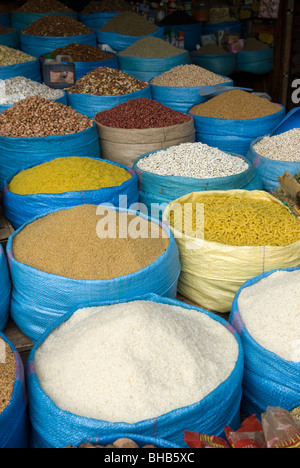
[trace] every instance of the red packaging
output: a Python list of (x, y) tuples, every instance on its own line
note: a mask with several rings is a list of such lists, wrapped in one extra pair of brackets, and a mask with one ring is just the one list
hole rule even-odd
[(262, 425), (255, 414), (244, 420), (240, 428), (236, 431), (232, 431), (232, 429), (228, 426), (225, 427), (225, 432), (227, 439), (230, 444), (232, 448), (267, 448), (267, 447)]
[(184, 439), (187, 445), (191, 448), (221, 448), (225, 449), (230, 448), (226, 440), (216, 436), (210, 436), (199, 433), (188, 431), (184, 431)]

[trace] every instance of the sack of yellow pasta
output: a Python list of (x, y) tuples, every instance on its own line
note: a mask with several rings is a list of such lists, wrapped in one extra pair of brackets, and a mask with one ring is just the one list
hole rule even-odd
[(178, 285), (178, 293), (206, 309), (221, 313), (230, 312), (234, 297), (239, 288), (248, 280), (267, 271), (279, 268), (300, 267), (300, 220), (292, 214), (287, 207), (271, 195), (263, 191), (228, 190), (222, 191), (194, 192), (172, 201), (163, 213), (163, 221), (169, 225), (178, 245), (182, 267)]

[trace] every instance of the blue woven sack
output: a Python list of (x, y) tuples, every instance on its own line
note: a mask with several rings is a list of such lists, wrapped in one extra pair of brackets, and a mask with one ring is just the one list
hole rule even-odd
[[(15, 236), (30, 223), (53, 212), (53, 209), (25, 224), (11, 235), (7, 244), (7, 252), (13, 287), (10, 312), (12, 318), (20, 330), (33, 341), (37, 340), (54, 321), (63, 316), (71, 309), (75, 308), (84, 301), (101, 301), (106, 300), (117, 301), (132, 298), (140, 294), (155, 293), (167, 297), (175, 298), (177, 293), (177, 285), (181, 267), (179, 259), (178, 248), (174, 238), (169, 229), (165, 225), (163, 228), (170, 239), (168, 248), (158, 259), (148, 266), (134, 273), (108, 280), (78, 280), (47, 273), (19, 262), (13, 257), (12, 243)], [(145, 219), (150, 218), (133, 210), (118, 209), (109, 204), (110, 208), (122, 213), (126, 212), (138, 215)]]
[(29, 164), (39, 164), (49, 159), (49, 155), (53, 155), (52, 159), (58, 157), (62, 157), (68, 155), (100, 157), (100, 148), (98, 134), (96, 124), (81, 132), (64, 135), (55, 135), (43, 137), (8, 137), (0, 136), (0, 186), (2, 191), (5, 180), (7, 180), (17, 171)]
[[(119, 186), (107, 187), (96, 190), (90, 190), (67, 192), (56, 194), (52, 194), (44, 193), (32, 195), (19, 195), (9, 190), (9, 184), (12, 178), (5, 182), (2, 197), (3, 208), (5, 216), (10, 222), (15, 230), (24, 224), (37, 216), (41, 216), (51, 210), (65, 209), (84, 204), (92, 204), (97, 205), (105, 203), (110, 203), (117, 207), (121, 201), (119, 197), (126, 196), (127, 207), (138, 202), (139, 195), (138, 192), (138, 180), (137, 176), (133, 170), (125, 166), (109, 161), (101, 159), (102, 161), (115, 166), (121, 167), (131, 175), (130, 179), (124, 182)], [(20, 172), (35, 166), (31, 164), (17, 171), (14, 175)]]
[(4, 80), (10, 78), (20, 76), (30, 79), (37, 82), (41, 82), (40, 64), (38, 59), (22, 63), (12, 65), (2, 66), (0, 68), (0, 80)]
[[(190, 109), (194, 106), (201, 103), (206, 102), (208, 98), (199, 94), (199, 92), (204, 90), (208, 92), (211, 90), (215, 90), (218, 86), (233, 86), (233, 81), (229, 77), (227, 81), (219, 85), (209, 86), (190, 87), (172, 86), (161, 86), (150, 83), (151, 89), (152, 98), (157, 101), (172, 109), (185, 113), (189, 113)], [(221, 78), (227, 78), (226, 76)]]
[(127, 36), (123, 35), (113, 32), (97, 30), (96, 35), (97, 33), (97, 38), (98, 44), (104, 44), (109, 46), (113, 51), (118, 52), (124, 50), (135, 42), (145, 37), (153, 36), (158, 38), (165, 39), (164, 27), (158, 27), (157, 30), (150, 34), (145, 36)]
[(209, 35), (214, 34), (217, 38), (218, 34), (218, 31), (224, 31), (229, 34), (238, 34), (240, 37), (242, 33), (242, 24), (240, 20), (237, 20), (233, 21), (227, 21), (216, 23), (203, 22), (203, 35)]
[(245, 119), (241, 120), (229, 119), (221, 119), (210, 117), (206, 117), (195, 115), (190, 112), (190, 114), (194, 119), (196, 131), (196, 141), (204, 143), (210, 146), (217, 147), (226, 152), (231, 152), (246, 156), (252, 141), (257, 138), (270, 133), (275, 128), (285, 115), (285, 108), (279, 104), (280, 111), (274, 114), (254, 119)]
[(300, 162), (296, 162), (276, 160), (271, 159), (263, 156), (257, 153), (254, 149), (255, 144), (259, 142), (263, 138), (258, 138), (251, 142), (247, 157), (253, 166), (257, 171), (262, 181), (264, 190), (270, 192), (274, 190), (279, 187), (278, 177), (282, 176), (286, 171), (290, 173), (293, 178), (297, 173), (300, 173)]
[(213, 54), (197, 53), (193, 52), (191, 56), (192, 63), (210, 71), (216, 74), (227, 76), (231, 75), (236, 69), (236, 54), (232, 53), (218, 54)]
[(0, 245), (0, 273), (1, 277), (0, 288), (0, 332), (5, 330), (9, 317), (10, 298), (11, 290), (11, 283), (8, 266), (6, 256), (2, 245)]
[(10, 27), (10, 14), (8, 13), (1, 13), (0, 16), (0, 25), (2, 25), (6, 27)]
[(146, 88), (126, 94), (121, 95), (103, 96), (84, 94), (72, 94), (67, 92), (68, 104), (70, 106), (78, 112), (83, 114), (93, 119), (97, 113), (106, 110), (110, 109), (117, 106), (122, 103), (126, 102), (131, 99), (146, 98), (151, 99), (151, 93), (150, 86), (147, 86)]
[(79, 15), (75, 12), (57, 12), (37, 13), (12, 12), (10, 16), (11, 16), (11, 27), (15, 28), (18, 32), (19, 33), (28, 26), (32, 24), (32, 23), (45, 16), (55, 15), (64, 16), (68, 16), (73, 18), (77, 20), (78, 16)]
[(258, 74), (265, 74), (271, 72), (274, 68), (274, 57), (273, 48), (251, 51), (242, 50), (236, 54), (236, 69), (242, 71), (249, 73)]
[[(285, 269), (279, 269), (266, 272), (247, 281), (238, 291), (234, 299), (230, 316), (229, 321), (237, 331), (241, 338), (243, 346), (245, 362), (244, 373), (242, 407), (245, 413), (249, 415), (256, 414), (260, 420), (262, 414), (266, 411), (268, 406), (275, 407), (281, 407), (289, 411), (300, 405), (300, 363), (288, 361), (283, 359), (279, 356), (264, 348), (252, 338), (244, 324), (241, 316), (239, 310), (238, 300), (241, 293), (244, 289), (250, 287), (265, 278), (277, 271), (293, 271), (300, 268), (289, 268)], [(264, 305), (262, 303), (262, 314)]]
[[(70, 312), (48, 329), (33, 348), (27, 362), (27, 381), (30, 405), (30, 417), (32, 425), (32, 447), (37, 448), (63, 447), (71, 443), (76, 445), (85, 439), (99, 437), (108, 437), (112, 439), (122, 433), (133, 433), (138, 436), (153, 437), (157, 440), (162, 439), (178, 447), (187, 448), (184, 438), (184, 430), (188, 430), (223, 436), (225, 426), (229, 425), (235, 430), (240, 427), (240, 409), (243, 368), (243, 351), (239, 336), (233, 328), (223, 319), (203, 309), (188, 305), (176, 300), (160, 297), (154, 294), (136, 296), (134, 300), (143, 300), (177, 306), (203, 313), (225, 326), (236, 338), (239, 348), (239, 353), (235, 368), (230, 376), (213, 391), (198, 403), (174, 410), (160, 416), (133, 424), (123, 423), (112, 423), (105, 421), (80, 417), (60, 409), (53, 402), (42, 390), (36, 372), (34, 364), (35, 351), (55, 328), (68, 319), (77, 309)], [(106, 301), (101, 303), (89, 303), (81, 304), (80, 308), (101, 305), (109, 305), (116, 301)], [(128, 298), (121, 302), (129, 302)]]
[(35, 57), (39, 57), (46, 53), (51, 52), (58, 48), (64, 47), (74, 42), (82, 44), (88, 44), (97, 47), (96, 32), (91, 33), (72, 36), (58, 37), (37, 36), (28, 34), (20, 33), (20, 48), (23, 52)]
[[(55, 99), (53, 99), (57, 102), (67, 105), (67, 96), (64, 90), (60, 90), (63, 92), (63, 96), (59, 98)], [(0, 104), (0, 113), (4, 110), (8, 109), (14, 104)]]
[(12, 31), (4, 34), (0, 34), (0, 45), (3, 45), (11, 48), (18, 49), (19, 47), (19, 36), (17, 32), (16, 31)]
[(109, 21), (115, 16), (121, 12), (117, 11), (115, 12), (100, 12), (88, 14), (80, 14), (79, 17), (79, 21), (85, 25), (86, 26), (96, 31), (96, 30), (100, 28)]
[(16, 363), (16, 376), (12, 395), (8, 405), (0, 415), (0, 448), (4, 448), (8, 449), (15, 448), (22, 449), (29, 448), (29, 423), (27, 411), (27, 393), (25, 383), (24, 367), (20, 356), (14, 345), (10, 341), (4, 334), (0, 332), (0, 338), (9, 345), (10, 348), (14, 355)]
[[(190, 193), (195, 192), (215, 190), (225, 190), (242, 189), (247, 190), (249, 185), (251, 190), (257, 190), (261, 188), (260, 180), (256, 176), (256, 172), (249, 161), (244, 156), (243, 158), (249, 165), (248, 169), (239, 174), (220, 178), (202, 179), (198, 179), (190, 177), (170, 176), (155, 174), (150, 172), (144, 171), (137, 166), (140, 159), (146, 158), (151, 154), (158, 152), (154, 151), (138, 157), (133, 166), (134, 171), (137, 173), (139, 182), (139, 190), (140, 202), (146, 205), (148, 210), (153, 217), (161, 219), (161, 215), (166, 207), (170, 202)], [(160, 211), (157, 203), (162, 209)], [(239, 157), (237, 154), (233, 156)]]
[(163, 58), (147, 58), (139, 57), (123, 56), (118, 53), (118, 61), (120, 70), (124, 71), (130, 75), (135, 77), (140, 80), (149, 82), (151, 80), (156, 76), (160, 75), (165, 72), (177, 66), (182, 65), (190, 64), (190, 57), (189, 52), (185, 51), (177, 55)]

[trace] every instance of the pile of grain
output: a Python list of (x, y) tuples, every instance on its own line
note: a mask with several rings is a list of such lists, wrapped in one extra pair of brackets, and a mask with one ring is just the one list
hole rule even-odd
[(279, 271), (275, 272), (249, 287), (243, 289), (239, 295), (238, 304), (240, 314), (247, 330), (254, 340), (259, 343), (262, 347), (274, 353), (287, 361), (300, 362), (299, 342), (300, 332), (300, 316), (299, 312), (300, 296), (299, 284), (300, 278), (300, 270), (293, 271)]
[(91, 0), (84, 8), (81, 12), (82, 15), (86, 15), (95, 13), (108, 12), (113, 12), (124, 11), (129, 10), (130, 7), (128, 3), (124, 0)]
[(115, 16), (111, 19), (98, 30), (102, 31), (113, 32), (119, 34), (127, 36), (138, 37), (143, 36), (154, 33), (158, 28), (156, 25), (138, 14), (132, 11), (122, 11)]
[(149, 36), (138, 40), (124, 50), (118, 53), (121, 56), (130, 57), (153, 58), (165, 58), (182, 54), (186, 51), (178, 48), (162, 39), (153, 36)]
[(272, 136), (266, 136), (253, 145), (253, 149), (259, 154), (269, 159), (281, 161), (300, 162), (300, 128), (295, 128), (280, 134)]
[(232, 119), (237, 120), (261, 118), (281, 111), (282, 107), (265, 99), (243, 90), (236, 89), (228, 91), (216, 96), (204, 103), (199, 104), (193, 107), (190, 111), (192, 114), (204, 117), (211, 117), (221, 119)]
[(28, 0), (27, 2), (14, 11), (20, 13), (35, 13), (60, 12), (71, 13), (74, 11), (68, 7), (61, 2), (57, 0)]
[(36, 58), (27, 54), (23, 53), (23, 52), (6, 46), (0, 45), (0, 66), (6, 66), (33, 61), (37, 59)]
[[(103, 213), (97, 214), (97, 205), (81, 205), (73, 208), (52, 213), (29, 224), (16, 235), (13, 240), (13, 254), (16, 260), (45, 272), (74, 279), (95, 280), (106, 280), (133, 273), (146, 267), (162, 255), (168, 247), (169, 241), (165, 231), (156, 224), (138, 216), (126, 213), (119, 217), (115, 211), (108, 209)], [(140, 226), (140, 237), (134, 238), (131, 233), (136, 234), (136, 225)]]
[(196, 65), (190, 64), (192, 65), (186, 64), (188, 65), (180, 65), (173, 68), (160, 75), (153, 78), (151, 84), (159, 86), (178, 87), (195, 87), (208, 86), (212, 85), (221, 84), (231, 80), (228, 78), (224, 78), (210, 71)]
[(16, 377), (16, 363), (14, 355), (9, 345), (0, 337), (0, 415), (5, 409), (9, 403), (11, 399), (13, 393), (13, 389)]
[(21, 195), (46, 193), (51, 194), (75, 191), (96, 190), (101, 188), (118, 186), (131, 178), (130, 173), (122, 168), (104, 161), (83, 157), (74, 157), (70, 156), (56, 159), (33, 167), (20, 172), (12, 178), (8, 188), (12, 192)]
[(103, 51), (91, 45), (87, 44), (75, 43), (71, 43), (71, 44), (58, 48), (49, 53), (55, 56), (60, 55), (70, 55), (74, 62), (89, 62), (105, 60), (113, 58), (114, 54)]
[(172, 410), (190, 405), (203, 399), (230, 376), (236, 364), (239, 351), (237, 341), (228, 329), (205, 314), (172, 305), (142, 301), (134, 302), (82, 309), (75, 312), (70, 319), (50, 334), (36, 352), (34, 361), (38, 377), (43, 390), (59, 408), (81, 416), (113, 422), (122, 422), (133, 423), (162, 415)]
[(42, 37), (67, 37), (81, 35), (85, 34), (89, 34), (93, 32), (93, 30), (87, 27), (75, 19), (69, 16), (51, 15), (47, 15), (35, 21), (31, 24), (22, 30), (22, 34), (27, 34)]

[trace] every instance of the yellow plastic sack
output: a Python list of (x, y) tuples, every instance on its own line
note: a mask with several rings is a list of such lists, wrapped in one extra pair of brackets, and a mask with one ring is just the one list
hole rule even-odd
[[(201, 197), (213, 194), (239, 194), (243, 197), (268, 200), (272, 202), (282, 204), (279, 200), (267, 193), (262, 191), (230, 190), (232, 191), (221, 191), (195, 192), (172, 201), (167, 207), (163, 214), (163, 222), (169, 226), (178, 245), (182, 267), (178, 285), (178, 293), (190, 300), (211, 311), (222, 313), (230, 312), (234, 297), (238, 290), (247, 280), (265, 272), (279, 268), (300, 267), (300, 240), (286, 246), (237, 246), (232, 246), (200, 239), (179, 232), (177, 228), (180, 224), (181, 213), (179, 204), (186, 203), (191, 203)], [(174, 213), (174, 222), (175, 228), (169, 223), (171, 211)]]

